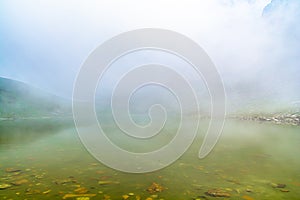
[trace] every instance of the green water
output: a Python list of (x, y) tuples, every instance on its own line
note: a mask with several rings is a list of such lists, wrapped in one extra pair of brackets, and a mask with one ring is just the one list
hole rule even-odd
[[(65, 194), (77, 194), (76, 189), (83, 189), (86, 194), (97, 194), (89, 199), (123, 199), (122, 194), (135, 193), (127, 199), (145, 199), (149, 197), (153, 199), (177, 200), (192, 199), (273, 199), (300, 199), (300, 127), (284, 126), (227, 120), (223, 134), (215, 148), (207, 158), (201, 160), (196, 158), (202, 141), (204, 128), (199, 130), (199, 136), (187, 152), (176, 162), (160, 171), (144, 174), (131, 174), (119, 172), (102, 165), (87, 152), (79, 140), (72, 121), (54, 120), (46, 120), (0, 121), (0, 184), (8, 184), (13, 185), (6, 189), (0, 190), (0, 199), (62, 199)], [(211, 189), (219, 189), (229, 194), (230, 198), (212, 197), (204, 194)], [(150, 194), (146, 189), (155, 181), (165, 189), (161, 192)], [(281, 189), (272, 187), (271, 183), (287, 184), (285, 188)], [(8, 167), (22, 171), (16, 172), (7, 172)], [(78, 197), (70, 198), (82, 200), (87, 198), (82, 198), (78, 193)], [(100, 185), (98, 181), (105, 181), (109, 184)], [(10, 184), (23, 179), (19, 185)], [(280, 190), (289, 190), (286, 193)]]

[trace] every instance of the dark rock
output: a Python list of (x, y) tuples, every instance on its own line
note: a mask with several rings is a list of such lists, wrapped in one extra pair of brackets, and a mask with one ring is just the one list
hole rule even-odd
[(286, 186), (286, 184), (278, 183), (280, 184), (275, 183), (271, 183), (271, 186), (274, 188), (285, 188)]
[(20, 172), (21, 170), (20, 169), (10, 168), (6, 168), (6, 170), (5, 171), (9, 173)]
[(210, 189), (212, 190), (208, 190), (208, 191), (204, 193), (207, 195), (213, 197), (230, 197), (231, 195), (229, 193), (221, 191), (222, 190), (214, 189)]

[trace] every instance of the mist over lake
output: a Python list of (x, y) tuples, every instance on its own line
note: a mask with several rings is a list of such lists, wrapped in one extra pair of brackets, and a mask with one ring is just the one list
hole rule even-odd
[(179, 2), (170, 1), (156, 2), (132, 0), (128, 1), (30, 1), (5, 0), (0, 2), (0, 187), (0, 199), (73, 199), (80, 200), (101, 199), (146, 200), (255, 199), (299, 199), (300, 195), (300, 91), (300, 45), (300, 2), (296, 0), (239, 0), (227, 1), (221, 0), (203, 1), (191, 0)]

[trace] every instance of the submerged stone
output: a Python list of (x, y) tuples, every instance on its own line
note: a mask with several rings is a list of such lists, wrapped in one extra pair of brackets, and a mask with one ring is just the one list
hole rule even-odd
[(43, 194), (47, 194), (51, 192), (51, 190), (46, 190), (48, 191), (44, 191)]
[(4, 183), (2, 184), (0, 184), (0, 190), (2, 190), (12, 187), (12, 185)]
[(81, 197), (93, 197), (97, 195), (95, 194), (66, 194), (61, 198), (64, 199), (70, 198)]
[(285, 188), (286, 186), (286, 184), (278, 183), (279, 184), (275, 183), (271, 183), (271, 186), (274, 188)]
[(80, 187), (76, 189), (73, 191), (79, 194), (83, 194), (88, 192), (88, 189), (83, 187)]
[(141, 198), (138, 194), (136, 197), (136, 200), (141, 200)]
[(100, 185), (104, 185), (115, 184), (119, 184), (119, 182), (117, 181), (98, 181), (99, 186)]
[(252, 189), (248, 188), (246, 188), (246, 192), (253, 192)]
[(77, 197), (76, 200), (90, 200), (90, 198), (88, 197)]
[(5, 171), (9, 173), (20, 172), (21, 170), (20, 169), (10, 168), (6, 168), (6, 170)]
[(12, 182), (13, 185), (20, 186), (20, 185), (30, 182), (26, 179), (23, 179), (19, 180)]
[(221, 191), (222, 190), (214, 189), (210, 189), (212, 190), (208, 190), (208, 191), (204, 193), (207, 195), (213, 197), (230, 197), (231, 195), (229, 193)]
[(291, 192), (289, 190), (285, 189), (280, 189), (281, 192)]
[(285, 188), (286, 186), (286, 184), (283, 184), (279, 183), (278, 185), (277, 183), (277, 188)]
[(247, 200), (254, 200), (252, 197), (245, 195), (241, 197), (244, 199)]
[(153, 182), (152, 185), (147, 188), (147, 190), (149, 193), (162, 192), (165, 188), (160, 185), (157, 183)]

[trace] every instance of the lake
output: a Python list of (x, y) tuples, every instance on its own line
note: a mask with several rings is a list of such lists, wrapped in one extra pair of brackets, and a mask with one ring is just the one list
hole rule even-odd
[[(117, 199), (140, 200), (163, 199), (167, 200), (200, 199), (268, 199), (277, 200), (288, 199), (300, 199), (300, 126), (278, 125), (246, 121), (227, 120), (224, 129), (222, 136), (212, 152), (205, 159), (198, 159), (198, 152), (203, 139), (203, 134), (207, 123), (204, 119), (200, 127), (198, 136), (187, 152), (179, 159), (171, 165), (161, 170), (152, 173), (138, 174), (123, 173), (110, 168), (102, 164), (89, 154), (80, 141), (73, 123), (71, 119), (42, 119), (38, 120), (28, 120), (0, 121), (0, 199), (76, 199), (80, 200), (97, 199)], [(122, 144), (112, 133), (112, 139)], [(225, 197), (213, 197), (221, 194)], [(163, 137), (159, 141), (164, 142)]]

